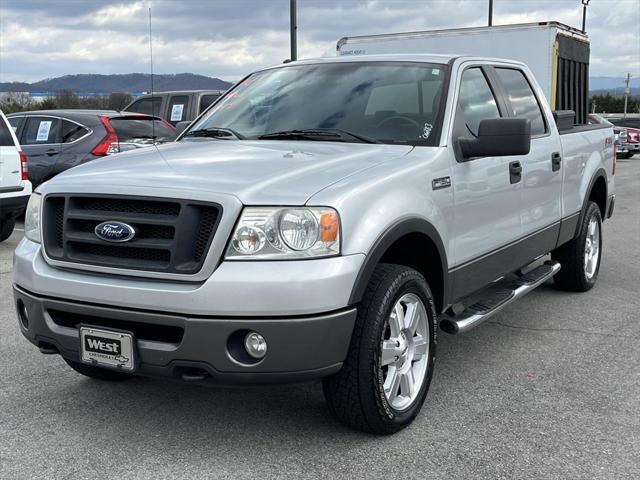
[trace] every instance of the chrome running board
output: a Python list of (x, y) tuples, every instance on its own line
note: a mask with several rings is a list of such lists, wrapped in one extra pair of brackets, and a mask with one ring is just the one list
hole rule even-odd
[(444, 313), (440, 316), (440, 328), (447, 333), (454, 334), (463, 333), (472, 329), (492, 316), (514, 301), (524, 296), (555, 275), (560, 270), (561, 266), (558, 262), (547, 262), (514, 280), (497, 284), (487, 289), (484, 296), (473, 304), (467, 307), (460, 314)]

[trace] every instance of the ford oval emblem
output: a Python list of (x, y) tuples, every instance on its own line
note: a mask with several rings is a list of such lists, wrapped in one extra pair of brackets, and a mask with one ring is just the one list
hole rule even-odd
[(107, 221), (102, 223), (101, 223), (95, 227), (94, 232), (97, 237), (108, 242), (126, 242), (132, 239), (135, 235), (135, 229), (131, 226), (125, 223), (117, 221)]

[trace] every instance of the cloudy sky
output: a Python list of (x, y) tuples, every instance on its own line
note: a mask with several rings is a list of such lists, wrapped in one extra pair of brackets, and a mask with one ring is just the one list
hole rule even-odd
[[(0, 0), (0, 81), (36, 81), (44, 78), (76, 73), (118, 73), (145, 72), (149, 71), (148, 8), (152, 8), (155, 69), (157, 73), (192, 72), (234, 80), (257, 68), (278, 63), (289, 56), (288, 17), (289, 0), (144, 0), (140, 1), (80, 0)], [(299, 58), (305, 58), (331, 54), (338, 39), (344, 36), (482, 25), (486, 23), (488, 0), (298, 0)], [(587, 28), (592, 44), (591, 75), (622, 76), (628, 71), (640, 76), (640, 2), (636, 0), (591, 0), (588, 10)], [(494, 24), (555, 20), (577, 27), (581, 25), (582, 11), (581, 0), (494, 0)]]

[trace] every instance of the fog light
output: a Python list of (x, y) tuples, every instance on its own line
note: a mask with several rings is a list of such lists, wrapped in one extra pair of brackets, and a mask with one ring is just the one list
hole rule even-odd
[(256, 359), (262, 359), (266, 355), (267, 349), (267, 345), (265, 340), (263, 336), (256, 332), (250, 332), (245, 336), (244, 345), (246, 350), (248, 354), (252, 357)]

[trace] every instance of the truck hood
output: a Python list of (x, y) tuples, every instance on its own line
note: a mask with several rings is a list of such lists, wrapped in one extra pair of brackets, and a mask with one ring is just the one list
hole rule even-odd
[(89, 162), (57, 176), (45, 186), (46, 192), (61, 191), (81, 187), (85, 191), (93, 186), (104, 192), (105, 184), (113, 184), (122, 192), (123, 187), (154, 188), (170, 188), (174, 190), (195, 190), (233, 195), (245, 204), (303, 204), (316, 192), (348, 176), (382, 162), (406, 155), (414, 147), (391, 145), (301, 141), (244, 141), (203, 139), (194, 141), (173, 143), (124, 153)]

